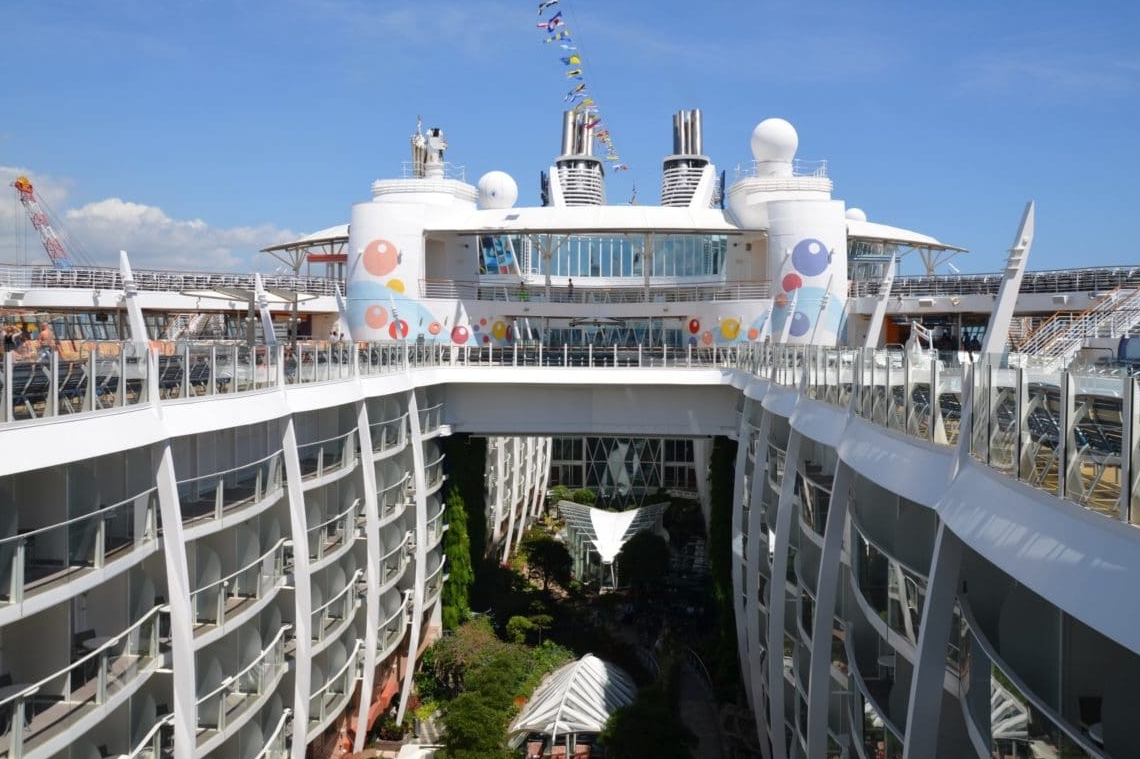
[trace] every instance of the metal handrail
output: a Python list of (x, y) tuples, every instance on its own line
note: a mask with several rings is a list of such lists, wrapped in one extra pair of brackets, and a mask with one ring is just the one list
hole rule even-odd
[(221, 684), (205, 695), (196, 699), (195, 703), (198, 707), (210, 699), (230, 689), (234, 683), (263, 663), (263, 659), (276, 647), (286, 633), (294, 626), (289, 623), (283, 623), (268, 645), (264, 648), (254, 660), (237, 673), (223, 679)]
[(220, 586), (225, 587), (232, 581), (258, 564), (262, 562), (271, 555), (281, 551), (284, 546), (289, 542), (289, 539), (282, 537), (269, 550), (257, 557), (251, 562), (228, 575), (190, 592), (189, 597), (192, 603), (197, 595)]
[(157, 492), (157, 486), (140, 492), (121, 501), (60, 522), (29, 530), (15, 535), (0, 539), (0, 545), (11, 542), (23, 541), (46, 532), (101, 516), (128, 504), (135, 502), (141, 497), (150, 495)]
[(191, 483), (213, 477), (220, 477), (254, 467), (258, 466), (277, 456), (282, 456), (284, 452), (280, 449), (257, 460), (230, 468), (176, 481), (177, 486)]

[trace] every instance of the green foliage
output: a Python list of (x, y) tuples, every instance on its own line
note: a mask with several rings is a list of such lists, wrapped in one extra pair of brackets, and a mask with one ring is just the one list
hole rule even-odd
[(625, 543), (617, 557), (618, 566), (622, 579), (633, 587), (636, 592), (647, 591), (662, 584), (669, 570), (670, 556), (669, 546), (663, 537), (651, 532), (644, 530), (635, 534)]
[(449, 703), (441, 718), (444, 729), (443, 744), (443, 755), (452, 759), (507, 759), (512, 755), (506, 748), (504, 738), (511, 714), (482, 696), (479, 692), (463, 693)]
[(474, 579), (467, 528), (468, 518), (463, 498), (458, 487), (453, 484), (448, 495), (445, 519), (449, 526), (444, 535), (443, 548), (446, 556), (449, 576), (441, 594), (443, 629), (453, 630), (470, 615), (469, 595)]
[(549, 493), (549, 504), (554, 505), (561, 501), (573, 501), (573, 494), (571, 490), (563, 484), (552, 487)]
[(540, 528), (531, 528), (524, 535), (519, 547), (520, 555), (524, 556), (529, 567), (540, 574), (543, 582), (543, 591), (547, 590), (551, 579), (564, 588), (570, 582), (572, 561), (569, 551), (563, 543), (556, 540)]
[(735, 478), (736, 441), (723, 436), (714, 438), (708, 476), (710, 487), (709, 562), (718, 617), (718, 637), (712, 675), (719, 699), (729, 700), (735, 697), (740, 686), (740, 665), (737, 645), (731, 571), (732, 561), (732, 501)]
[(640, 690), (634, 702), (615, 711), (607, 722), (601, 735), (601, 742), (605, 745), (607, 759), (642, 759), (647, 756), (656, 759), (692, 759), (691, 749), (697, 746), (697, 740), (670, 707), (664, 687), (658, 682)]
[(529, 618), (523, 616), (515, 615), (508, 620), (506, 627), (506, 631), (507, 639), (512, 642), (519, 643), (525, 642), (528, 635), (534, 629), (534, 625)]
[[(487, 547), (487, 532), (485, 510), (484, 471), (486, 463), (486, 438), (458, 434), (443, 438), (444, 466), (448, 479), (459, 492), (464, 502), (467, 515), (466, 527), (469, 538), (470, 554), (476, 560), (482, 557)], [(454, 522), (449, 523), (454, 530)]]
[(576, 503), (591, 506), (595, 504), (597, 497), (593, 490), (586, 488), (581, 488), (573, 491), (571, 498)]

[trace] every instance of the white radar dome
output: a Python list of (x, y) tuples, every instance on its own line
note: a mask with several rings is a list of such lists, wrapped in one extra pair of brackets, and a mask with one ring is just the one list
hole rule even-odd
[(853, 220), (861, 222), (867, 221), (867, 215), (861, 208), (853, 207), (846, 210), (845, 218), (849, 220)]
[(488, 172), (479, 179), (477, 185), (479, 206), (483, 209), (503, 209), (512, 207), (518, 199), (518, 187), (516, 181), (507, 173), (498, 170)]
[(769, 118), (759, 123), (753, 131), (751, 138), (751, 148), (754, 159), (758, 162), (771, 162), (790, 163), (794, 157), (798, 146), (798, 135), (794, 127), (786, 120), (779, 118)]

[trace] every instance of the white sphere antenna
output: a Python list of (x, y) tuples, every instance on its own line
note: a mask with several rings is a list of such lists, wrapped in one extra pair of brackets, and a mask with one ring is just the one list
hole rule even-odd
[(845, 215), (846, 219), (862, 222), (867, 222), (867, 215), (862, 209), (855, 207), (851, 207), (846, 210)]
[(753, 156), (758, 165), (758, 176), (790, 176), (792, 163), (798, 146), (798, 135), (792, 124), (782, 118), (769, 118), (759, 123), (753, 131), (751, 138), (751, 148)]
[(518, 186), (515, 180), (504, 171), (489, 171), (478, 180), (477, 187), (479, 207), (483, 209), (500, 209), (511, 208), (518, 199)]

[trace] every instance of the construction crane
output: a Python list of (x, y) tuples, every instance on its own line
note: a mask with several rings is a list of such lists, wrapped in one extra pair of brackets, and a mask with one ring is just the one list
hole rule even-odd
[(14, 185), (20, 200), (27, 212), (32, 224), (38, 233), (54, 268), (61, 269), (71, 269), (72, 265), (59, 236), (56, 232), (47, 213), (43, 210), (35, 195), (33, 185), (27, 177), (21, 176), (15, 180)]

